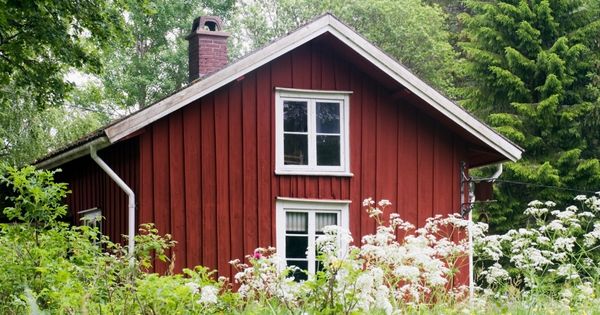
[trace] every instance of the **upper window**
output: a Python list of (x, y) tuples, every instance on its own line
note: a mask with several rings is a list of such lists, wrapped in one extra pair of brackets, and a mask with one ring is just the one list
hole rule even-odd
[(298, 272), (293, 276), (298, 280), (305, 280), (308, 274), (313, 274), (321, 268), (317, 259), (317, 255), (315, 243), (318, 236), (323, 234), (323, 227), (331, 225), (337, 225), (348, 229), (348, 203), (335, 201), (283, 200), (279, 199), (277, 203), (276, 225), (277, 241), (276, 247), (285, 259), (285, 263), (289, 266), (296, 266), (306, 272)]
[(281, 174), (314, 175), (351, 175), (349, 171), (349, 92), (333, 91), (312, 91), (278, 88), (276, 100), (276, 173)]

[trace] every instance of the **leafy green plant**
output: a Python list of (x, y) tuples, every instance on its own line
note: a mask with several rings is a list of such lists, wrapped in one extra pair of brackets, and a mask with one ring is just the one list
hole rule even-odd
[(524, 214), (529, 217), (529, 226), (509, 231), (505, 234), (485, 236), (477, 239), (476, 246), (478, 254), (478, 280), (485, 294), (497, 299), (505, 299), (517, 295), (533, 300), (546, 297), (560, 301), (568, 307), (586, 303), (597, 295), (600, 282), (600, 255), (598, 251), (600, 247), (600, 199), (596, 196), (588, 197), (581, 195), (574, 198), (579, 206), (568, 206), (563, 210), (556, 210), (554, 202), (531, 201)]

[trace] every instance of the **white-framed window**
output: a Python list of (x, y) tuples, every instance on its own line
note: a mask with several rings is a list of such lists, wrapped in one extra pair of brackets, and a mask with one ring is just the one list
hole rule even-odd
[(352, 92), (340, 91), (319, 91), (276, 88), (276, 166), (275, 173), (282, 175), (318, 175), (351, 176), (350, 170), (349, 145), (349, 96)]
[[(319, 268), (319, 262), (317, 261), (315, 243), (317, 237), (323, 234), (323, 227), (331, 225), (338, 225), (344, 228), (348, 229), (349, 225), (349, 201), (327, 200), (312, 200), (288, 198), (278, 198), (276, 204), (276, 247), (280, 256), (283, 258), (287, 266), (296, 266), (304, 270), (308, 271), (308, 274), (314, 274)], [(306, 279), (306, 273), (299, 272), (294, 275), (297, 281)]]
[(92, 208), (84, 210), (78, 212), (81, 221), (83, 225), (86, 225), (92, 227), (96, 227), (101, 234), (102, 230), (102, 210), (98, 208)]

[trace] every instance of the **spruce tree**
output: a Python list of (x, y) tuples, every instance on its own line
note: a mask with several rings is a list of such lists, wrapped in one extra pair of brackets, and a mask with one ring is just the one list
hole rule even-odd
[[(531, 199), (552, 200), (562, 204), (570, 202), (574, 195), (600, 190), (600, 163), (598, 159), (598, 133), (588, 130), (598, 123), (592, 118), (598, 107), (597, 64), (599, 57), (600, 21), (598, 17), (598, 0), (512, 0), (484, 1), (466, 0), (467, 13), (460, 15), (463, 26), (461, 47), (467, 62), (467, 84), (464, 88), (464, 105), (485, 120), (503, 134), (525, 149), (523, 159), (516, 163), (506, 163), (502, 179), (513, 183), (499, 182), (495, 196), (498, 202), (487, 206), (491, 228), (499, 232), (524, 224), (521, 214)], [(534, 185), (517, 184), (513, 182), (526, 182)]]

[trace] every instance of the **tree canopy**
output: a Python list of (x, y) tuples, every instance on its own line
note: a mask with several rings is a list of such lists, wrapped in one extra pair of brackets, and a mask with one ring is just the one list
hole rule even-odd
[(84, 87), (88, 93), (85, 106), (97, 108), (111, 109), (113, 112), (121, 110), (134, 110), (142, 108), (177, 90), (186, 84), (188, 79), (188, 62), (187, 53), (188, 45), (185, 37), (189, 34), (193, 19), (200, 15), (211, 14), (227, 17), (235, 2), (231, 0), (223, 1), (205, 0), (200, 2), (191, 0), (157, 0), (141, 2), (137, 0), (126, 0), (128, 9), (126, 27), (132, 34), (132, 40), (124, 45), (118, 45), (103, 51), (101, 61), (106, 69), (98, 77), (99, 81), (91, 81)]
[(599, 139), (587, 130), (584, 123), (597, 106), (599, 91), (594, 82), (597, 78), (598, 42), (600, 31), (600, 22), (597, 10), (597, 1), (544, 0), (538, 1), (506, 0), (492, 2), (470, 0), (465, 2), (468, 12), (459, 17), (464, 24), (461, 46), (465, 55), (467, 80), (463, 88), (465, 106), (479, 115), (499, 131), (524, 148), (526, 153), (519, 163), (509, 163), (503, 179), (534, 184), (525, 187), (502, 183), (497, 195), (499, 202), (491, 207), (493, 222), (498, 229), (502, 230), (520, 223), (518, 214), (532, 197), (565, 202), (574, 191), (586, 192), (600, 187), (600, 165), (595, 144)]
[(299, 0), (268, 0), (264, 1), (241, 1), (231, 22), (232, 32), (237, 43), (236, 50), (238, 54), (263, 45), (324, 13), (329, 12), (354, 28), (376, 45), (404, 64), (421, 77), (451, 96), (457, 96), (453, 83), (459, 67), (457, 55), (449, 41), (450, 34), (446, 22), (446, 16), (440, 7), (427, 5), (420, 0), (375, 0), (371, 1), (353, 0), (335, 0), (321, 1)]
[[(68, 70), (85, 68), (89, 72), (98, 72), (101, 67), (98, 54), (101, 48), (107, 46), (126, 35), (119, 1), (99, 1), (95, 0), (75, 1), (21, 1), (10, 0), (0, 2), (0, 84), (4, 89), (12, 83), (22, 88), (27, 88), (37, 106), (42, 107), (61, 104), (65, 96), (73, 86), (63, 78)], [(4, 91), (0, 95), (0, 102), (6, 107), (7, 95)]]
[(128, 36), (123, 17), (124, 4), (120, 1), (99, 1), (95, 0), (75, 1), (21, 1), (9, 0), (0, 2), (0, 159), (20, 164), (31, 162), (33, 158), (46, 152), (58, 142), (78, 136), (82, 130), (88, 131), (95, 124), (93, 119), (88, 121), (80, 119), (80, 115), (64, 107), (69, 100), (75, 85), (66, 78), (69, 73), (76, 70), (91, 73), (99, 73), (102, 68), (100, 52), (112, 45), (124, 42)]

